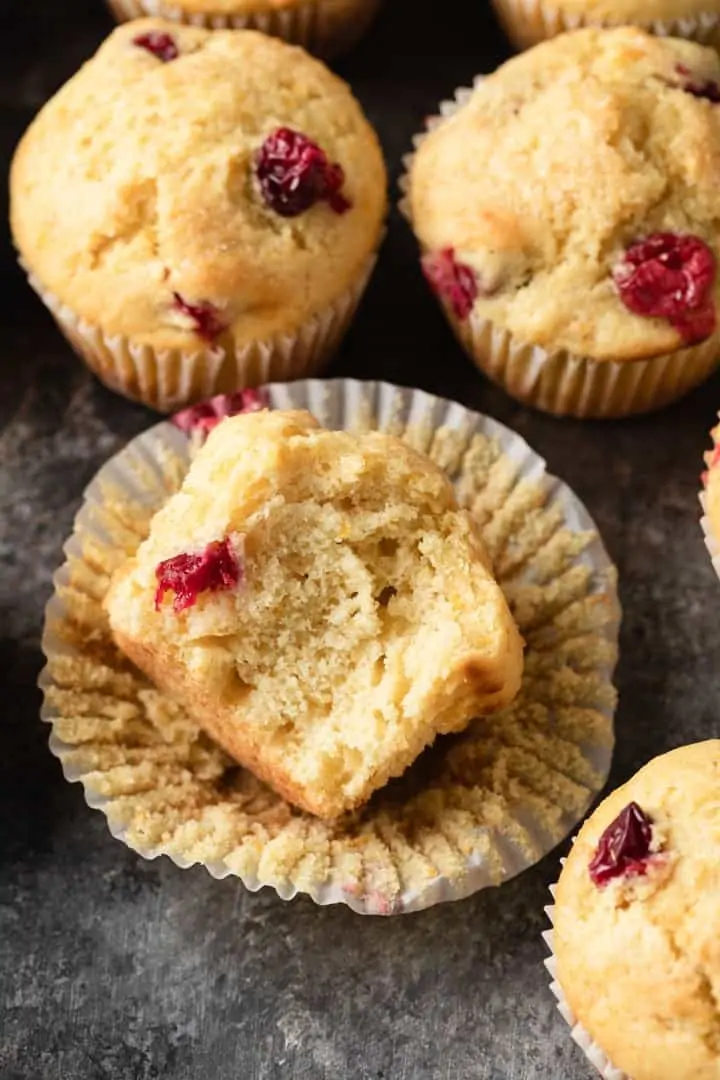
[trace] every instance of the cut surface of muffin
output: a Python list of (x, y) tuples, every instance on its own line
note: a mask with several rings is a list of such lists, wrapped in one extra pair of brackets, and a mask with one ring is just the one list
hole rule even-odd
[(435, 465), (401, 441), (377, 432), (359, 435), (323, 430), (307, 412), (261, 412), (226, 419), (211, 432), (179, 491), (155, 517), (148, 540), (114, 578), (105, 604), (117, 644), (161, 687), (172, 692), (216, 741), (293, 803), (319, 816), (333, 817), (366, 801), (374, 790), (405, 769), (438, 734), (462, 730), (472, 717), (508, 704), (518, 690), (523, 660), (520, 638), (470, 516), (459, 509), (451, 483)]

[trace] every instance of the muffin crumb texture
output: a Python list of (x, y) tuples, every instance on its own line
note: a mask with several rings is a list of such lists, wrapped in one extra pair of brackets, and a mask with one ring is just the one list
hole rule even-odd
[[(720, 771), (720, 741), (714, 740), (677, 749), (651, 761), (635, 777), (605, 800), (582, 829), (563, 870), (556, 892), (553, 941), (558, 981), (577, 1020), (614, 1065), (635, 1080), (716, 1080), (720, 1075)], [(631, 804), (639, 808), (642, 826), (632, 839), (629, 865), (599, 886), (592, 872), (608, 828), (613, 831)], [(640, 873), (632, 863), (638, 853), (643, 858)]]
[(453, 487), (441, 469), (400, 440), (376, 431), (360, 435), (322, 429), (307, 411), (267, 411), (231, 418), (216, 427), (194, 461), (180, 492), (154, 518), (149, 538), (113, 580), (107, 600), (111, 626), (119, 645), (157, 684), (172, 693), (222, 746), (296, 805), (327, 818), (362, 804), (391, 777), (399, 775), (438, 734), (460, 731), (473, 718), (511, 703), (520, 685), (522, 644), (502, 593), (488, 569), (487, 557), (470, 516), (458, 508)]
[[(691, 42), (653, 37), (634, 27), (583, 30), (563, 35), (505, 63), (497, 72), (479, 81), (467, 100), (422, 138), (410, 169), (408, 207), (431, 280), (454, 319), (484, 320), (511, 333), (519, 341), (601, 361), (647, 360), (708, 339), (715, 333), (720, 292), (716, 222), (720, 213), (720, 60), (716, 52)], [(462, 272), (475, 275), (473, 303), (457, 306), (457, 268), (452, 276), (446, 260), (448, 251)]]
[[(479, 528), (497, 577), (527, 645), (521, 690), (510, 708), (473, 720), (461, 735), (441, 737), (404, 775), (376, 793), (368, 805), (330, 823), (298, 811), (226, 756), (169, 697), (148, 683), (113, 643), (103, 604), (111, 576), (146, 538), (152, 516), (181, 484), (187, 470), (187, 448), (175, 453), (159, 442), (150, 454), (140, 448), (125, 451), (126, 484), (107, 479), (88, 526), (81, 527), (58, 584), (59, 605), (47, 621), (50, 649), (44, 689), (65, 774), (82, 780), (89, 801), (101, 805), (114, 831), (144, 854), (166, 852), (183, 863), (200, 861), (215, 873), (238, 873), (249, 883), (272, 884), (285, 896), (301, 890), (322, 901), (331, 895), (363, 910), (386, 914), (435, 902), (446, 888), (460, 896), (474, 866), (483, 863), (490, 883), (508, 876), (508, 851), (513, 865), (529, 865), (567, 834), (606, 779), (591, 762), (610, 758), (615, 692), (609, 679), (616, 658), (614, 579), (597, 579), (582, 557), (595, 536), (569, 531), (545, 484), (523, 479), (516, 464), (486, 434), (435, 426), (430, 416), (414, 415), (412, 422), (385, 409), (382, 429), (426, 453), (447, 472)], [(351, 429), (369, 432), (378, 423), (370, 404), (356, 411)], [(323, 409), (317, 402), (314, 411), (321, 422)]]

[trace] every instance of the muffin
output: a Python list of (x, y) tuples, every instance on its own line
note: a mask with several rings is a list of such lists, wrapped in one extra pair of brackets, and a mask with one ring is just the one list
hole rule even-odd
[(716, 270), (720, 198), (720, 58), (712, 51), (682, 40), (656, 38), (632, 27), (609, 30), (582, 30), (547, 42), (508, 62), (456, 102), (420, 141), (409, 166), (404, 207), (420, 243), (423, 268), (460, 340), (481, 369), (519, 400), (553, 413), (593, 417), (621, 416), (659, 408), (701, 382), (716, 366), (719, 342), (716, 314), (720, 291)]
[(321, 365), (338, 344), (362, 295), (381, 239), (386, 203), (386, 175), (378, 140), (346, 85), (303, 51), (254, 31), (209, 31), (145, 19), (119, 27), (94, 56), (41, 111), (18, 145), (11, 171), (11, 222), (15, 242), (30, 278), (71, 342), (106, 385), (162, 411), (263, 382), (293, 378)]
[(517, 48), (523, 49), (564, 32), (587, 26), (608, 27), (631, 24), (661, 36), (675, 36), (694, 40), (717, 47), (720, 42), (720, 3), (715, 0), (640, 0), (492, 0), (493, 5), (507, 35)]
[(436, 465), (398, 439), (375, 432), (359, 435), (323, 430), (308, 412), (263, 410), (225, 418), (211, 428), (180, 489), (154, 517), (147, 541), (115, 574), (105, 601), (113, 636), (124, 653), (162, 689), (170, 692), (228, 753), (297, 807), (329, 819), (366, 802), (390, 777), (399, 775), (438, 734), (461, 731), (472, 718), (508, 705), (520, 688), (522, 642), (469, 513), (459, 509), (452, 484)]
[(556, 892), (553, 941), (557, 979), (567, 1005), (587, 1035), (595, 1064), (607, 1059), (604, 1075), (618, 1077), (617, 1069), (635, 1080), (717, 1080), (720, 1076), (720, 826), (720, 741), (714, 740), (677, 749), (655, 759), (602, 803), (584, 826), (565, 865)]
[(368, 30), (380, 6), (380, 0), (173, 0), (167, 3), (159, 3), (155, 0), (107, 0), (109, 7), (119, 21), (153, 15), (176, 22), (212, 29), (255, 29), (284, 39), (325, 57), (336, 56), (353, 46)]

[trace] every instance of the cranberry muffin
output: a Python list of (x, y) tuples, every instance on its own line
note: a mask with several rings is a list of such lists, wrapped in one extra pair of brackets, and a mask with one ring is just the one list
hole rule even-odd
[(508, 37), (518, 48), (523, 49), (564, 32), (588, 26), (608, 27), (632, 24), (660, 36), (678, 36), (717, 47), (720, 42), (720, 0), (491, 0)]
[(148, 16), (157, 16), (172, 21), (212, 29), (254, 29), (282, 38), (327, 58), (344, 52), (353, 46), (368, 30), (380, 6), (381, 0), (174, 0), (166, 3), (155, 0), (107, 0), (109, 7), (119, 21)]
[(678, 39), (661, 39), (631, 27), (608, 30), (583, 30), (540, 44), (481, 81), (421, 140), (410, 164), (405, 205), (421, 247), (424, 271), (458, 336), (481, 368), (519, 399), (547, 411), (585, 416), (618, 416), (659, 408), (701, 382), (715, 368), (719, 342), (716, 316), (720, 293), (716, 267), (720, 213), (720, 60), (714, 51)]
[(395, 437), (377, 432), (358, 434), (324, 430), (307, 411), (254, 411), (251, 401), (242, 415), (211, 419), (211, 428), (180, 489), (153, 518), (148, 538), (114, 576), (105, 602), (116, 644), (162, 689), (172, 694), (224, 749), (296, 806), (328, 819), (361, 805), (392, 776), (399, 775), (438, 734), (461, 731), (474, 718), (507, 706), (519, 690), (522, 667), (522, 642), (470, 514), (459, 508), (451, 481), (431, 460)]
[(345, 84), (303, 50), (254, 31), (209, 31), (149, 19), (118, 27), (90, 61), (42, 109), (18, 145), (11, 171), (11, 222), (15, 242), (31, 280), (63, 330), (101, 379), (122, 393), (161, 410), (269, 381), (296, 377), (317, 368), (338, 344), (363, 293), (382, 234), (386, 203), (386, 175), (377, 137)]
[(553, 941), (558, 982), (566, 1001), (589, 1040), (596, 1065), (599, 1051), (613, 1068), (636, 1080), (719, 1080), (720, 911), (720, 741), (714, 740), (677, 749), (657, 758), (602, 803), (583, 827), (564, 867), (556, 892)]

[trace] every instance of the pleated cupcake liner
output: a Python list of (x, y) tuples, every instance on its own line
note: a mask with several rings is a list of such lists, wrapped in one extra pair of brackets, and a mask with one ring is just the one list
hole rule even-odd
[(52, 728), (50, 745), (69, 780), (81, 781), (89, 805), (103, 810), (113, 834), (145, 858), (167, 855), (181, 868), (201, 862), (214, 877), (237, 876), (250, 891), (271, 885), (284, 900), (304, 892), (319, 904), (343, 903), (363, 914), (405, 913), (460, 898), (513, 877), (543, 857), (573, 830), (605, 783), (611, 763), (616, 694), (612, 684), (620, 616), (615, 570), (586, 510), (567, 485), (547, 474), (544, 461), (515, 432), (462, 406), (418, 391), (372, 382), (308, 380), (266, 388), (273, 409), (308, 408), (325, 427), (359, 432), (376, 428), (403, 438), (443, 467), (456, 485), (459, 498), (479, 522), (497, 576), (527, 644), (523, 685), (511, 707), (472, 722), (464, 734), (434, 743), (401, 778), (392, 782), (360, 810), (331, 824), (297, 811), (216, 747), (179, 707), (153, 687), (114, 646), (102, 604), (111, 574), (144, 540), (153, 514), (182, 483), (194, 445), (173, 423), (161, 423), (136, 438), (102, 468), (85, 493), (47, 611), (43, 643), (47, 664), (39, 680), (44, 696), (42, 715)]
[[(480, 316), (474, 310), (466, 320), (460, 320), (446, 303), (439, 301), (457, 339), (482, 372), (514, 398), (537, 409), (556, 415), (593, 419), (612, 419), (654, 411), (679, 399), (710, 376), (720, 362), (720, 331), (702, 343), (647, 360), (599, 361), (563, 350), (549, 350), (520, 340), (508, 330)], [(465, 106), (484, 76), (477, 76), (472, 88), (458, 88), (452, 99), (441, 102), (437, 114), (426, 120), (426, 130), (413, 138), (415, 152), (430, 132)], [(403, 157), (403, 172), (399, 184), (402, 195), (399, 210), (413, 228), (410, 192), (414, 152)]]
[(248, 29), (257, 30), (303, 47), (314, 54), (328, 58), (340, 55), (355, 45), (369, 29), (381, 5), (381, 0), (357, 0), (353, 3), (346, 3), (342, 9), (323, 0), (301, 0), (280, 9), (259, 4), (257, 10), (248, 10), (242, 13), (188, 12), (178, 5), (157, 0), (107, 0), (108, 7), (119, 22), (148, 16), (162, 18), (172, 22), (210, 29)]
[(593, 17), (591, 13), (579, 12), (567, 12), (543, 0), (492, 0), (493, 6), (506, 34), (516, 47), (524, 49), (562, 33), (586, 27), (608, 28), (629, 23), (657, 36), (669, 36), (683, 38), (714, 46), (720, 45), (720, 13), (708, 12), (680, 17), (672, 20), (645, 20), (640, 17), (614, 20)]
[[(565, 996), (558, 978), (557, 961), (554, 952), (554, 929), (543, 932), (543, 939), (550, 952), (550, 956), (545, 959), (544, 963), (551, 977), (550, 989), (557, 1002), (558, 1011), (571, 1029), (571, 1036), (591, 1064), (604, 1080), (633, 1080), (628, 1075), (614, 1066), (602, 1049), (592, 1038), (585, 1028), (578, 1022)], [(544, 908), (550, 923), (554, 928), (554, 903)], [(554, 901), (557, 884), (549, 888)], [(566, 860), (561, 860), (563, 866)]]
[(263, 341), (253, 342), (232, 351), (224, 347), (206, 346), (192, 352), (175, 349), (158, 350), (147, 344), (136, 344), (123, 335), (110, 336), (78, 316), (25, 267), (29, 283), (52, 314), (60, 330), (85, 363), (105, 385), (119, 394), (165, 413), (218, 394), (277, 381), (287, 381), (318, 373), (329, 362), (348, 329), (361, 301), (377, 260), (377, 255), (373, 254), (352, 286), (320, 312), (310, 317), (294, 335), (279, 335)]
[[(707, 489), (704, 485), (699, 492), (699, 500), (702, 511), (700, 522), (703, 533), (705, 545), (710, 556), (712, 564), (719, 578), (720, 576), (720, 539), (717, 535), (708, 512), (708, 498)], [(718, 451), (714, 436), (711, 432), (711, 437), (713, 444), (713, 450), (708, 452), (705, 456), (705, 464), (708, 471), (704, 474), (710, 483), (710, 478), (713, 468), (717, 469), (717, 465), (713, 466), (711, 462), (712, 455)]]

